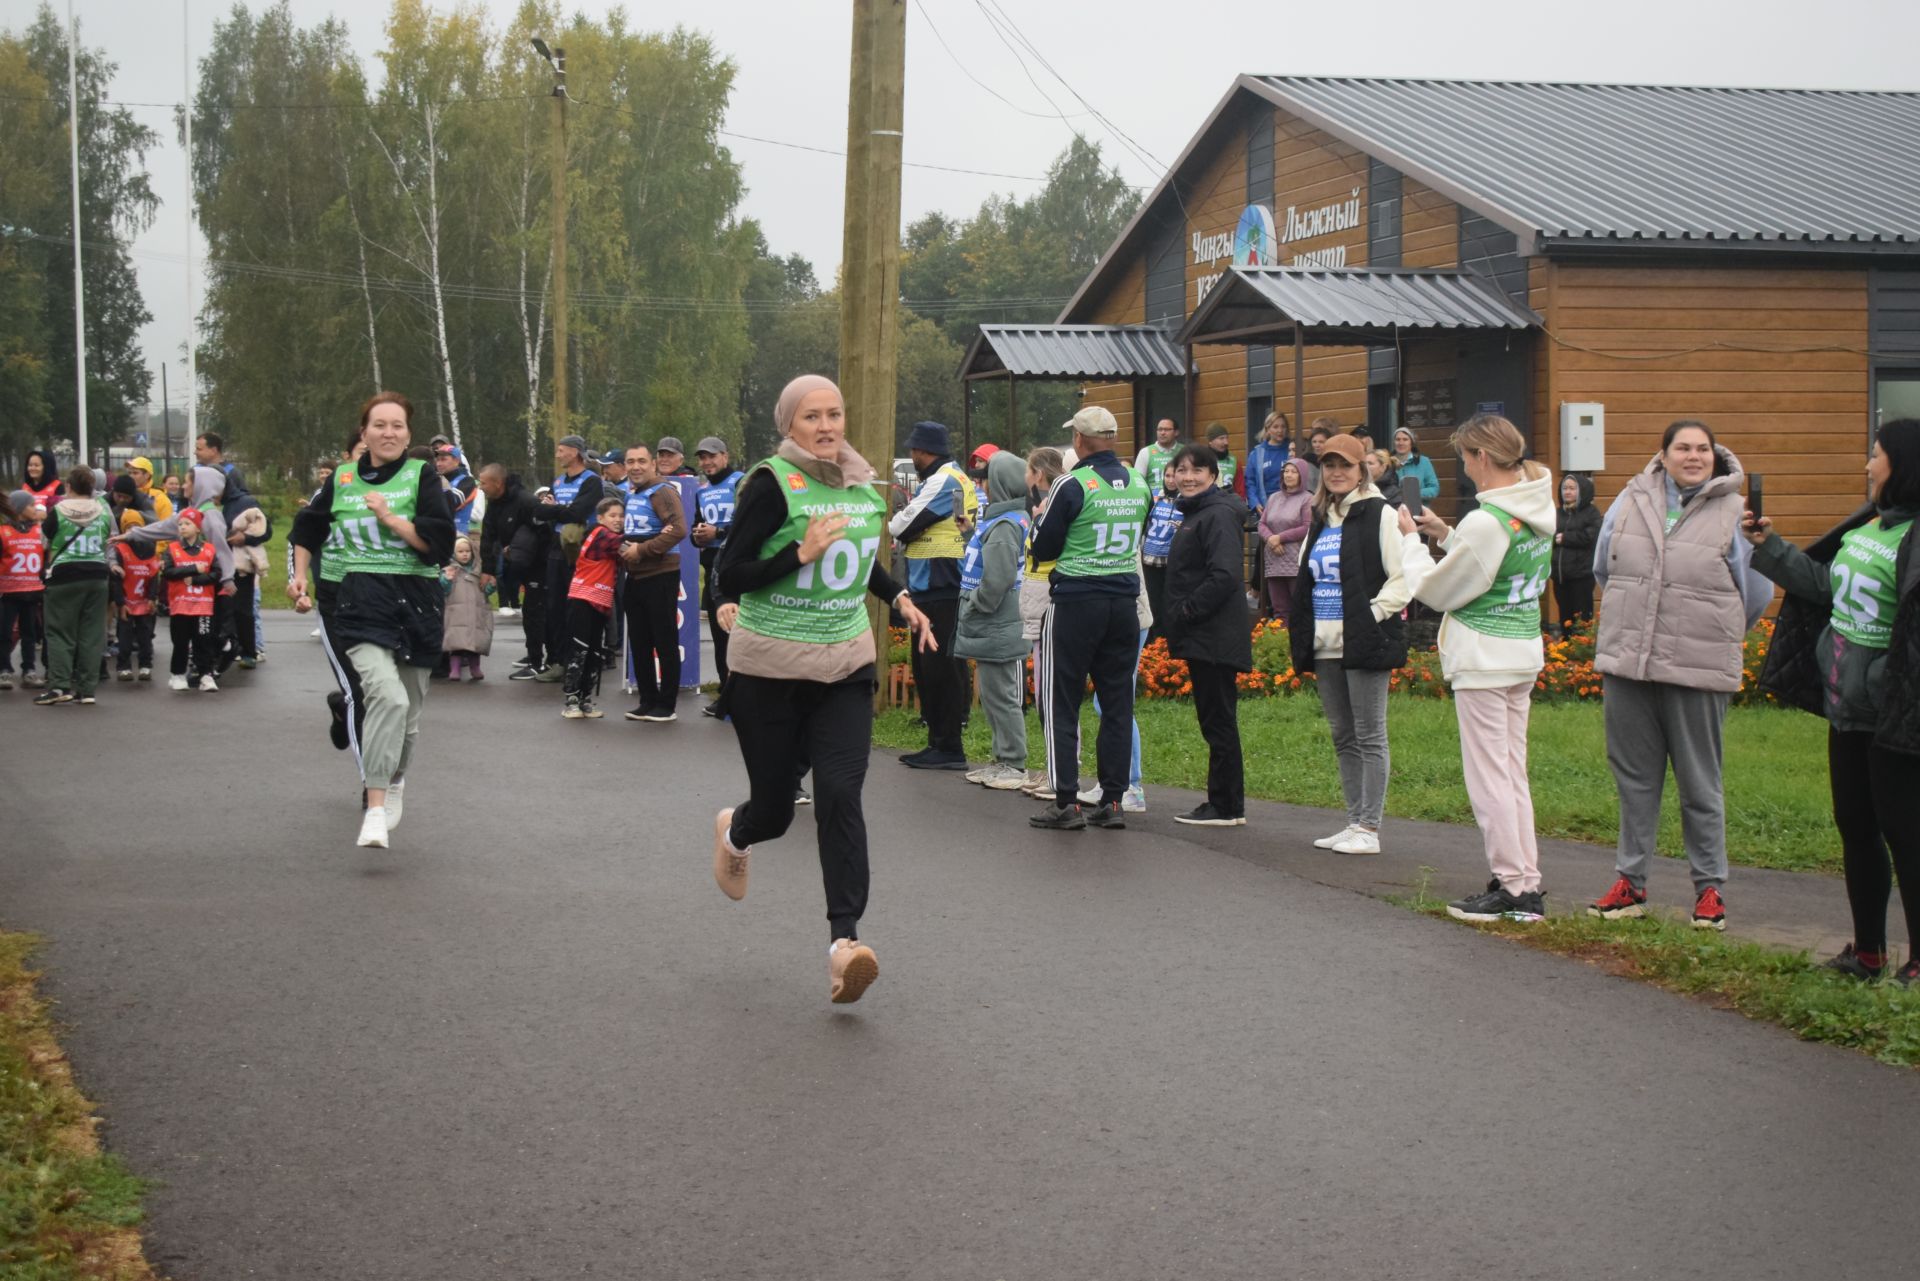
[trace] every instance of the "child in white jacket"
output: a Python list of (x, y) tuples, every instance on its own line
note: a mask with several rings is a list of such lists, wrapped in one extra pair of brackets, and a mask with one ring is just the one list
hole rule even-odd
[(1531, 694), (1544, 663), (1540, 603), (1549, 575), (1557, 512), (1548, 469), (1525, 458), (1525, 442), (1511, 422), (1496, 415), (1476, 415), (1456, 432), (1452, 442), (1481, 505), (1452, 529), (1429, 510), (1419, 522), (1444, 554), (1437, 564), (1425, 548), (1409, 546), (1404, 572), (1415, 597), (1446, 613), (1438, 636), (1443, 675), (1454, 691), (1465, 781), (1494, 880), (1484, 893), (1448, 904), (1449, 915), (1468, 921), (1541, 920), (1545, 911), (1527, 768), (1527, 741)]

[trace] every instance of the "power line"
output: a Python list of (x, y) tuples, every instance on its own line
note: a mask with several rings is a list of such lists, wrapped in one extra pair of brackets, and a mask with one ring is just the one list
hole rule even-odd
[(915, 2), (913, 8), (920, 16), (955, 66), (971, 81), (990, 95), (1021, 114), (1036, 118), (1053, 118), (1058, 113), (1036, 112), (1024, 107), (1002, 94), (974, 73), (958, 56), (948, 43), (923, 4)]

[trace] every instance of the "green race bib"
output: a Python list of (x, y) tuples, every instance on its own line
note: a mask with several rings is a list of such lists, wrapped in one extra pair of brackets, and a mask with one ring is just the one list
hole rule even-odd
[(377, 492), (385, 498), (392, 514), (414, 519), (423, 460), (409, 459), (389, 480), (377, 485), (366, 481), (358, 463), (343, 467), (335, 475), (331, 512), (332, 530), (323, 550), (322, 573), (330, 581), (338, 581), (350, 573), (402, 574), (430, 578), (439, 576), (436, 567), (423, 562), (416, 551), (384, 526), (368, 509), (367, 496)]
[(1480, 508), (1503, 523), (1510, 543), (1490, 589), (1474, 601), (1449, 613), (1449, 617), (1482, 634), (1505, 639), (1532, 639), (1541, 636), (1540, 600), (1550, 573), (1552, 541), (1550, 535), (1535, 533), (1523, 521), (1485, 502)]
[(812, 516), (846, 515), (850, 523), (821, 557), (771, 586), (746, 593), (740, 600), (738, 626), (762, 636), (810, 644), (834, 644), (850, 641), (869, 629), (865, 603), (868, 580), (886, 534), (884, 501), (871, 484), (832, 489), (786, 461), (776, 458), (760, 465), (774, 475), (787, 504), (787, 519), (760, 549), (759, 559), (769, 559), (782, 548), (803, 539)]
[(88, 562), (106, 564), (106, 539), (111, 521), (104, 513), (84, 525), (75, 525), (56, 507), (56, 531), (50, 547), (54, 554), (47, 564), (49, 572), (59, 565)]
[(1134, 573), (1145, 524), (1154, 499), (1146, 479), (1131, 467), (1125, 467), (1126, 479), (1122, 485), (1111, 484), (1087, 466), (1069, 473), (1085, 493), (1082, 510), (1071, 525), (1054, 572), (1061, 577), (1095, 577)]
[(1908, 525), (1886, 530), (1878, 517), (1845, 535), (1830, 568), (1833, 602), (1831, 627), (1854, 644), (1884, 650), (1890, 643), (1892, 623), (1898, 605), (1897, 556)]

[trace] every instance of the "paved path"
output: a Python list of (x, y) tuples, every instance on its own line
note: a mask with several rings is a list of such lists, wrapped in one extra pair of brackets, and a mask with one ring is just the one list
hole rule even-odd
[(271, 663), (216, 696), (108, 686), (98, 709), (30, 709), (17, 690), (0, 708), (15, 748), (0, 758), (0, 920), (50, 936), (44, 961), (82, 1083), (105, 1108), (109, 1144), (163, 1186), (152, 1196), (151, 1256), (174, 1281), (237, 1278), (1331, 1277), (1782, 1277), (1900, 1274), (1912, 1266), (1912, 1227), (1873, 1186), (1907, 1168), (1920, 1144), (1920, 1077), (1322, 883), (1328, 861), (1262, 827), (1197, 837), (1158, 812), (1127, 833), (1032, 834), (1026, 803), (875, 759), (868, 792), (877, 874), (868, 927), (884, 976), (858, 1007), (825, 1003), (826, 936), (810, 842), (796, 837), (762, 849), (745, 903), (723, 901), (708, 875), (707, 819), (742, 786), (728, 729), (695, 716), (671, 726), (561, 722), (552, 690), (500, 682), (433, 691), (424, 749), (393, 851), (355, 851), (354, 783), (315, 714), (328, 679), (302, 625), (273, 620)]

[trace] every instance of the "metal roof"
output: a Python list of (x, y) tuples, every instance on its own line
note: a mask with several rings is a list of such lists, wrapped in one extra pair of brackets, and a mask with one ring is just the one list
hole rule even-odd
[(1181, 377), (1185, 372), (1184, 355), (1161, 329), (1149, 326), (986, 324), (970, 347), (960, 369), (961, 378), (977, 378), (1005, 374), (1028, 378), (1074, 380), (1097, 378)]
[(1452, 271), (1403, 269), (1327, 269), (1235, 266), (1208, 293), (1177, 338), (1176, 342), (1271, 342), (1299, 323), (1308, 342), (1353, 345), (1390, 342), (1411, 332), (1496, 329), (1524, 330), (1538, 324), (1538, 317), (1473, 276)]
[(1910, 93), (1260, 76), (1240, 81), (1274, 103), (1527, 237), (1556, 241), (1866, 249), (1920, 244), (1920, 94)]

